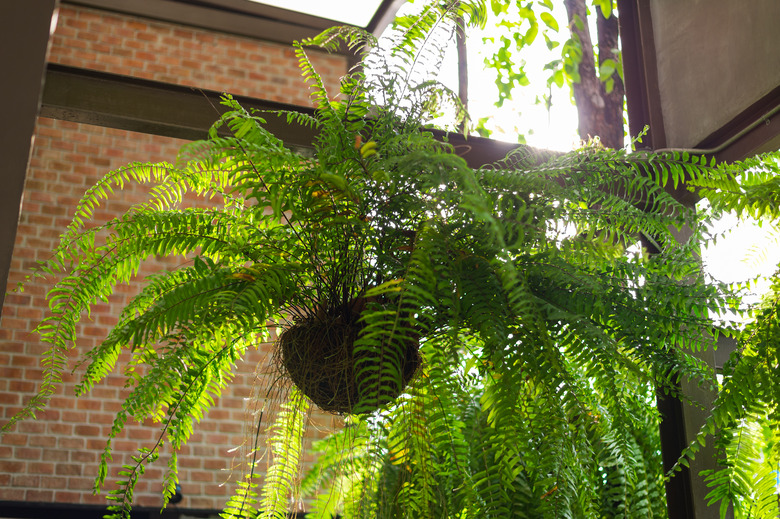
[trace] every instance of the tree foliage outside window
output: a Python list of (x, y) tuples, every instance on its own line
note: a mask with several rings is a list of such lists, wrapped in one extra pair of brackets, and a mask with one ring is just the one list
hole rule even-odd
[[(482, 30), (472, 31), (472, 42), (482, 34), (483, 44), (487, 44), (492, 51), (484, 60), (485, 68), (496, 74), (497, 107), (503, 107), (530, 90), (537, 102), (545, 105), (549, 111), (554, 103), (574, 102), (578, 113), (578, 134), (583, 141), (598, 137), (609, 148), (621, 148), (624, 144), (624, 97), (622, 55), (618, 39), (618, 16), (615, 0), (565, 0), (561, 2), (512, 0), (491, 0), (488, 4), (488, 17)], [(548, 56), (542, 64), (527, 63), (529, 54)], [(477, 128), (484, 135), (489, 135), (485, 119), (480, 119)], [(542, 89), (534, 77), (543, 77), (546, 86)], [(534, 65), (544, 68), (540, 76)]]
[[(131, 390), (115, 420), (95, 483), (100, 489), (108, 472), (112, 440), (129, 420), (156, 419), (161, 424), (157, 443), (142, 446), (109, 496), (114, 517), (129, 517), (134, 485), (167, 444), (171, 452), (165, 484), (166, 501), (176, 491), (177, 453), (226, 385), (245, 351), (267, 337), (268, 324), (287, 330), (315, 329), (303, 345), (319, 344), (345, 365), (335, 378), (318, 378), (315, 390), (298, 380), (272, 420), (260, 413), (252, 427), (269, 432), (269, 445), (255, 445), (223, 517), (284, 517), (292, 500), (307, 498), (314, 517), (664, 517), (666, 513), (655, 394), (660, 391), (684, 399), (677, 382), (684, 376), (712, 389), (719, 385), (714, 372), (694, 355), (728, 333), (741, 344), (724, 371), (719, 397), (699, 438), (721, 446), (723, 469), (708, 475), (714, 502), (733, 503), (738, 517), (775, 517), (780, 395), (778, 283), (759, 306), (745, 307), (739, 287), (715, 282), (702, 272), (697, 250), (712, 238), (708, 224), (724, 210), (773, 222), (780, 216), (780, 171), (776, 156), (757, 157), (740, 164), (718, 164), (693, 155), (633, 153), (590, 146), (565, 155), (538, 155), (524, 148), (498, 163), (474, 169), (424, 128), (447, 107), (458, 107), (457, 96), (418, 72), (442, 60), (438, 33), (452, 30), (451, 21), (461, 16), (478, 24), (486, 6), (466, 1), (431, 5), (415, 19), (402, 20), (403, 33), (391, 43), (391, 61), (367, 50), (379, 45), (372, 36), (355, 28), (330, 30), (296, 48), (318, 109), (313, 116), (288, 113), (289, 122), (318, 129), (315, 158), (297, 155), (264, 128), (263, 114), (249, 113), (226, 95), (226, 110), (207, 139), (185, 146), (175, 164), (134, 164), (110, 173), (86, 193), (51, 260), (41, 265), (38, 274), (63, 276), (49, 294), (51, 314), (37, 329), (50, 348), (43, 358), (44, 380), (39, 392), (5, 430), (42, 408), (61, 380), (79, 323), (90, 307), (132, 277), (146, 257), (185, 255), (187, 263), (149, 278), (103, 343), (88, 351), (78, 394), (84, 394), (115, 368), (122, 351), (131, 358), (122, 368)], [(319, 460), (314, 470), (299, 478), (306, 410), (317, 387), (326, 393), (324, 408), (343, 394), (344, 427), (318, 444)], [(339, 95), (327, 92), (305, 52), (308, 45), (364, 49), (363, 65), (344, 77)], [(150, 199), (98, 228), (89, 225), (96, 207), (129, 181), (152, 184)], [(698, 213), (669, 194), (682, 186), (709, 202), (710, 211)], [(215, 197), (221, 204), (209, 209), (181, 206), (185, 192)], [(309, 357), (280, 354), (279, 373), (288, 375)], [(633, 246), (641, 235), (660, 251), (650, 257)], [(746, 326), (717, 319), (729, 310), (748, 319)], [(260, 457), (269, 456), (270, 469), (260, 473)], [(691, 236), (682, 243), (674, 236), (683, 227)], [(695, 456), (698, 442), (685, 455)]]

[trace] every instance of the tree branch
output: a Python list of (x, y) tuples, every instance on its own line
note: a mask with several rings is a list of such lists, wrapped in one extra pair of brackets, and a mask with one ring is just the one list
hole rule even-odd
[[(579, 81), (572, 83), (573, 93), (578, 111), (578, 132), (581, 139), (585, 140), (598, 136), (604, 146), (611, 148), (621, 148), (623, 144), (623, 124), (622, 120), (623, 94), (623, 86), (617, 74), (613, 74), (614, 88), (610, 94), (606, 93), (605, 84), (600, 80), (595, 61), (593, 42), (588, 25), (587, 10), (585, 0), (564, 0), (570, 29), (573, 39), (578, 42), (581, 50), (581, 60), (578, 66)], [(609, 19), (605, 19), (600, 9), (596, 9), (599, 50), (599, 66), (607, 59), (616, 59), (610, 49), (617, 48), (618, 30), (617, 19), (613, 12)]]

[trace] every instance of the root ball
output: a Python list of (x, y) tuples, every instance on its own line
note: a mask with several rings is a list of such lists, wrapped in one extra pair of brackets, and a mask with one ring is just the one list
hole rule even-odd
[[(283, 368), (294, 384), (322, 410), (335, 413), (368, 413), (396, 398), (410, 382), (421, 363), (418, 337), (410, 337), (384, 344), (379, 351), (371, 351), (360, 348), (356, 352), (354, 345), (363, 326), (359, 321), (360, 315), (348, 311), (339, 315), (313, 316), (296, 323), (284, 331), (279, 338), (279, 351)], [(350, 306), (354, 309), (365, 305), (359, 301)]]

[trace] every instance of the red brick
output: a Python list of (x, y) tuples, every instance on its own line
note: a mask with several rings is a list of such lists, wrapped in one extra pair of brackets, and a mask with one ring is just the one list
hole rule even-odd
[[(65, 4), (61, 6), (59, 25), (52, 42), (51, 61), (92, 69), (174, 82), (184, 85), (221, 90), (303, 104), (310, 103), (306, 89), (299, 87), (300, 76), (293, 53), (283, 46), (159, 22), (151, 22)], [(24, 278), (34, 261), (47, 259), (84, 189), (107, 171), (133, 160), (172, 160), (181, 141), (43, 118), (38, 120), (36, 137), (8, 286)], [(65, 383), (37, 421), (23, 422), (12, 434), (22, 434), (0, 444), (0, 459), (20, 464), (17, 482), (33, 483), (38, 476), (40, 484), (11, 499), (105, 504), (104, 496), (91, 496), (91, 479), (116, 411), (120, 410), (124, 377), (112, 376), (85, 398), (75, 399), (72, 394), (78, 378), (65, 373)], [(238, 376), (214, 410), (198, 427), (203, 433), (192, 437), (192, 447), (183, 451), (180, 465), (187, 474), (187, 506), (218, 508), (230, 492), (230, 486), (219, 486), (232, 459), (224, 450), (243, 441), (245, 418), (244, 400), (255, 381), (251, 376)], [(10, 402), (0, 405), (0, 415), (8, 417), (32, 395), (41, 376), (38, 360), (45, 347), (31, 330), (47, 306), (43, 296), (50, 285), (35, 279), (24, 292), (7, 296), (0, 335), (3, 345), (0, 357), (0, 394), (11, 395)], [(93, 309), (93, 320), (78, 328), (79, 342), (71, 357), (73, 363), (108, 332), (124, 302), (140, 288), (136, 281)], [(113, 474), (142, 446), (157, 438), (158, 424), (151, 427), (132, 426), (114, 442)], [(99, 211), (102, 218), (111, 218), (143, 198), (145, 190), (131, 189), (122, 194), (122, 202), (104, 204)], [(312, 53), (318, 69), (328, 73), (327, 81), (335, 82), (345, 66), (344, 59)], [(146, 475), (153, 479), (139, 486), (139, 500), (159, 504), (160, 469), (151, 468)], [(250, 364), (266, 360), (266, 356), (247, 356)], [(12, 482), (0, 475), (0, 488), (7, 488)], [(156, 262), (143, 273), (151, 273), (164, 264)]]
[(55, 474), (62, 476), (69, 476), (80, 475), (82, 474), (83, 466), (80, 464), (70, 464), (60, 463), (55, 466)]
[(208, 496), (220, 496), (224, 495), (224, 490), (218, 485), (204, 485), (203, 493)]
[(83, 438), (79, 437), (59, 437), (57, 445), (60, 449), (75, 450), (83, 449), (87, 445), (87, 441)]
[[(28, 295), (17, 293), (11, 293), (6, 295), (4, 304), (19, 306), (25, 306), (30, 304), (31, 300), (30, 296)], [(25, 228), (21, 226), (17, 228), (17, 232)]]
[(21, 460), (39, 460), (41, 457), (41, 450), (36, 448), (15, 448), (14, 451), (14, 458)]
[(67, 480), (67, 488), (70, 490), (76, 490), (87, 491), (91, 492), (94, 487), (94, 478), (84, 477), (68, 477)]
[[(41, 488), (62, 489), (66, 488), (67, 482), (67, 478), (56, 476), (41, 476)], [(48, 474), (53, 474), (53, 471), (45, 473)]]
[(87, 439), (86, 442), (86, 449), (94, 451), (100, 451), (102, 452), (105, 447), (106, 443), (106, 439)]
[[(206, 469), (213, 468), (221, 469), (225, 468), (225, 463), (218, 460), (204, 460), (197, 458), (191, 457), (187, 457), (181, 458), (180, 456), (179, 461), (179, 466), (182, 468), (201, 469), (205, 467)], [(204, 466), (206, 465), (212, 465), (210, 466)]]
[(137, 442), (121, 441), (114, 441), (113, 446), (116, 451), (130, 452), (134, 452), (138, 449), (139, 445)]
[(100, 427), (95, 426), (91, 425), (76, 425), (74, 429), (75, 434), (82, 437), (92, 437), (101, 436), (101, 431)]
[(23, 473), (26, 467), (26, 463), (20, 461), (0, 460), (0, 472), (13, 473)]
[(58, 438), (48, 435), (40, 435), (36, 434), (31, 436), (30, 435), (29, 444), (32, 447), (56, 447)]
[(20, 501), (24, 500), (25, 494), (25, 490), (17, 488), (4, 488), (0, 487), (0, 500), (13, 501)]
[(43, 449), (42, 457), (44, 461), (51, 462), (58, 462), (67, 461), (69, 456), (68, 451), (60, 449)]
[(18, 487), (36, 487), (40, 486), (40, 476), (34, 475), (17, 474), (12, 476), (11, 486)]
[(93, 451), (75, 450), (71, 450), (69, 453), (70, 457), (70, 461), (75, 462), (82, 463), (88, 465), (97, 465), (99, 458), (99, 454)]
[(159, 432), (150, 428), (142, 428), (134, 427), (129, 429), (127, 433), (129, 438), (136, 440), (151, 440), (156, 439), (159, 434)]
[(86, 496), (82, 493), (78, 492), (60, 491), (54, 492), (54, 499), (56, 502), (69, 503), (79, 503)]
[(201, 482), (208, 483), (215, 483), (214, 473), (206, 471), (194, 471), (189, 475), (188, 480)]
[(3, 326), (8, 329), (27, 329), (28, 324), (27, 321), (20, 319), (12, 319), (7, 317), (3, 317)]
[(206, 459), (203, 463), (203, 467), (208, 470), (222, 470), (226, 469), (229, 465), (227, 460), (221, 459)]
[(77, 423), (83, 424), (87, 422), (87, 413), (83, 411), (62, 411), (62, 419), (64, 422)]
[[(84, 410), (98, 411), (102, 408), (102, 404), (99, 400), (91, 399), (87, 396), (77, 398), (76, 407), (77, 409)], [(90, 415), (90, 423), (92, 423), (92, 415)]]
[(16, 433), (7, 433), (3, 435), (2, 440), (5, 445), (23, 446), (27, 445), (28, 436), (26, 434)]
[(141, 506), (159, 508), (162, 504), (162, 498), (159, 491), (151, 495), (141, 495), (136, 498), (136, 506)]
[[(40, 358), (30, 356), (26, 355), (12, 355), (10, 364), (14, 366), (38, 366), (40, 363)], [(42, 309), (38, 311), (42, 313)]]
[(50, 432), (55, 435), (68, 437), (67, 436), (72, 436), (73, 426), (69, 424), (59, 423), (51, 423), (48, 427)]
[(110, 387), (106, 387), (107, 384), (120, 387), (124, 387), (124, 378), (116, 376), (109, 376), (97, 387), (94, 388), (89, 394), (91, 398), (100, 399), (115, 399), (119, 396), (116, 389)]
[(119, 411), (121, 407), (121, 402), (117, 401), (111, 402), (104, 402), (100, 403), (104, 412), (108, 410), (110, 412), (94, 413), (90, 415), (90, 424), (95, 424), (112, 425), (115, 419), (115, 413)]
[(53, 499), (54, 493), (53, 491), (32, 489), (27, 489), (25, 492), (25, 501), (30, 502), (51, 502)]
[(31, 381), (15, 380), (10, 380), (9, 382), (8, 389), (11, 391), (23, 393), (30, 393), (36, 390), (36, 383)]
[(10, 405), (17, 406), (21, 404), (21, 395), (14, 393), (0, 393), (0, 404), (5, 405)]

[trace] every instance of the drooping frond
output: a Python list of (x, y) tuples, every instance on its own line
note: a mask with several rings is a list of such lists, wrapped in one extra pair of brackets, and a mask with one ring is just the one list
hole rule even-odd
[(305, 419), (308, 407), (308, 403), (303, 394), (293, 389), (288, 402), (279, 413), (276, 423), (271, 428), (270, 445), (271, 464), (266, 471), (263, 484), (262, 497), (259, 502), (260, 517), (273, 519), (286, 517), (291, 495), (294, 491), (300, 470), (299, 466), (302, 456), (302, 439), (305, 428)]

